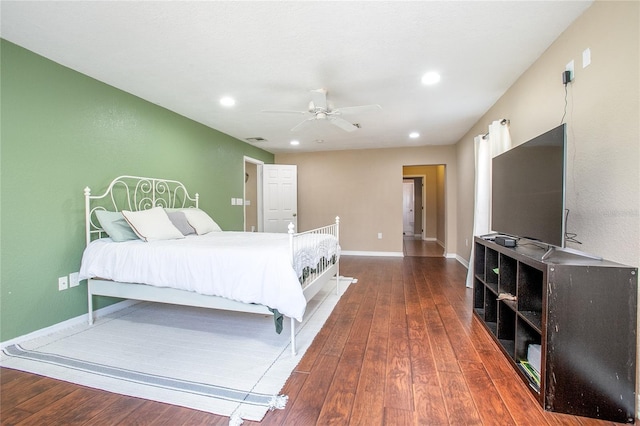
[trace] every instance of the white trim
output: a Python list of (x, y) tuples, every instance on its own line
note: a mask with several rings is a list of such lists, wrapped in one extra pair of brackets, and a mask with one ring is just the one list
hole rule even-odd
[[(407, 178), (409, 179), (418, 178), (422, 178), (422, 185), (421, 192), (422, 196), (421, 211), (421, 233), (416, 235), (425, 240), (426, 236), (426, 211), (425, 207), (426, 201), (426, 185), (425, 185), (427, 178), (426, 174), (410, 174), (404, 175), (403, 173), (403, 179)], [(414, 231), (415, 234), (415, 228)]]
[(457, 258), (457, 254), (453, 253), (445, 253), (443, 256), (446, 258), (451, 258), (455, 259)]
[(257, 174), (256, 178), (257, 194), (256, 206), (258, 222), (257, 224), (258, 228), (257, 231), (261, 231), (261, 221), (260, 219), (261, 215), (262, 203), (261, 166), (265, 164), (263, 161), (244, 155), (243, 158), (243, 226), (243, 230), (247, 231), (246, 230), (246, 182), (244, 181), (246, 174), (246, 163), (248, 162), (256, 165), (256, 170)]
[(404, 257), (403, 252), (389, 252), (367, 251), (346, 251), (345, 250), (341, 251), (341, 255), (354, 256), (368, 256), (389, 257)]
[(466, 268), (469, 269), (469, 262), (460, 256), (461, 255), (456, 254), (455, 257), (456, 260), (460, 263)]
[[(61, 322), (12, 339), (4, 342), (0, 342), (0, 349), (3, 349), (7, 346), (15, 344), (19, 344), (25, 341), (45, 336), (70, 327), (82, 324), (86, 324), (87, 318), (87, 314), (85, 313)], [(125, 300), (113, 304), (95, 311), (94, 312), (97, 318), (102, 317), (136, 304), (141, 302), (134, 300)]]

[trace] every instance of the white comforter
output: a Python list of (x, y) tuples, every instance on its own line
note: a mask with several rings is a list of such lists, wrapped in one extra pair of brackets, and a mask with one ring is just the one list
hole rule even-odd
[(184, 239), (146, 242), (140, 240), (115, 242), (107, 238), (92, 241), (84, 251), (79, 279), (99, 278), (123, 282), (147, 284), (162, 287), (169, 287), (192, 291), (202, 294), (219, 296), (246, 303), (257, 303), (276, 309), (283, 314), (301, 321), (306, 307), (306, 301), (298, 278), (305, 267), (314, 267), (321, 257), (339, 256), (339, 248), (334, 237), (327, 235), (319, 236), (302, 236), (302, 243), (295, 256), (295, 268), (291, 266), (288, 234), (229, 232), (213, 232), (202, 236), (189, 236)]

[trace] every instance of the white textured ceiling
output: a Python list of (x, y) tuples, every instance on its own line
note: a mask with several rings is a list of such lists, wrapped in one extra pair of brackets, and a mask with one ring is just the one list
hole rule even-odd
[[(456, 143), (513, 83), (592, 2), (588, 1), (412, 1), (340, 2), (292, 1), (270, 2), (224, 1), (49, 1), (1, 1), (1, 37), (52, 60), (239, 139), (262, 137), (267, 141), (254, 144), (272, 152), (305, 151), (449, 144)], [(329, 101), (337, 108), (365, 104), (380, 104), (382, 110), (343, 117), (362, 127), (354, 132), (347, 132), (319, 120), (297, 132), (289, 131), (307, 116), (263, 113), (263, 109), (306, 110), (313, 89), (327, 88)], [(442, 79), (437, 86), (424, 86), (419, 82), (423, 73), (434, 69), (441, 73)], [(224, 94), (236, 98), (236, 106), (224, 109), (218, 102)], [(422, 134), (417, 140), (407, 138), (412, 130)], [(301, 142), (297, 148), (288, 144), (293, 138)]]

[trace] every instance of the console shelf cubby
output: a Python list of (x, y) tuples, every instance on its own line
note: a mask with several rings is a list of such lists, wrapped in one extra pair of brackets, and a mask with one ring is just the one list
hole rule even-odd
[[(545, 410), (624, 423), (633, 423), (635, 418), (637, 291), (638, 269), (560, 249), (547, 252), (547, 248), (533, 243), (521, 243), (516, 247), (503, 247), (491, 241), (476, 237), (474, 241), (474, 267), (473, 313), (487, 329), (510, 363)], [(529, 353), (539, 353), (539, 376), (528, 372), (521, 362), (528, 361)]]

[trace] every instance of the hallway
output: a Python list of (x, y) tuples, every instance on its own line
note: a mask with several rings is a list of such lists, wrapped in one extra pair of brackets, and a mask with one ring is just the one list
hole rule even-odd
[(435, 241), (426, 241), (413, 237), (403, 237), (403, 252), (405, 257), (440, 257), (444, 256), (444, 248)]

